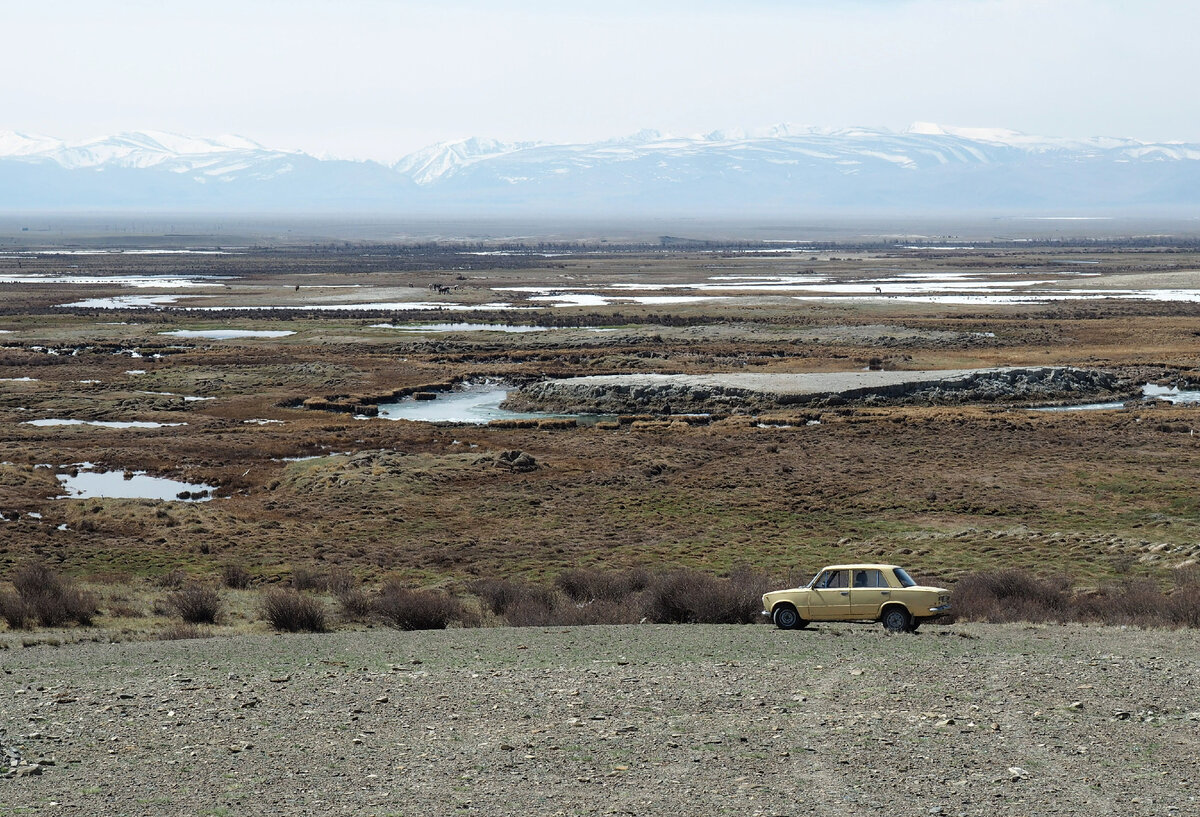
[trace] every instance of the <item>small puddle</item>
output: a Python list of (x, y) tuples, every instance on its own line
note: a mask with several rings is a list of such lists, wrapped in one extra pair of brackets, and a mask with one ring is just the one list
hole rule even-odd
[(615, 419), (615, 415), (575, 415), (534, 412), (518, 412), (501, 409), (500, 404), (507, 398), (508, 388), (494, 383), (467, 387), (458, 391), (439, 393), (434, 400), (417, 400), (409, 397), (394, 403), (382, 403), (378, 405), (378, 418), (396, 420), (403, 419), (413, 421), (465, 423), (483, 425), (493, 420), (520, 419), (574, 419), (586, 426), (604, 420)]
[(134, 498), (179, 501), (208, 501), (217, 487), (204, 484), (193, 484), (166, 478), (149, 476), (144, 472), (126, 472), (121, 470), (104, 472), (81, 471), (74, 476), (63, 474), (56, 475), (68, 494), (57, 498)]

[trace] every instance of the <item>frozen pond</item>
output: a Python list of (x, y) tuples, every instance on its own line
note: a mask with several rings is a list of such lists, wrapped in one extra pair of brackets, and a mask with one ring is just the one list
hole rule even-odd
[(232, 329), (213, 329), (211, 330), (176, 330), (160, 332), (158, 334), (169, 336), (185, 338), (200, 338), (224, 340), (228, 339), (251, 338), (279, 338), (296, 334), (290, 330), (254, 330)]
[(185, 422), (169, 423), (163, 423), (143, 421), (88, 421), (73, 419), (50, 418), (21, 422), (25, 424), (40, 427), (88, 425), (107, 428), (126, 429), (134, 428), (139, 429), (152, 429), (168, 427), (186, 426)]
[(501, 409), (500, 404), (507, 398), (507, 388), (493, 384), (489, 384), (452, 392), (440, 393), (435, 400), (419, 400), (408, 398), (394, 403), (378, 404), (379, 418), (397, 420), (402, 419), (415, 421), (464, 423), (484, 425), (493, 420), (514, 419), (543, 419), (572, 417), (585, 424), (607, 418), (596, 415), (568, 415), (532, 412), (517, 412)]
[(206, 501), (211, 498), (216, 487), (204, 484), (192, 484), (166, 478), (149, 476), (144, 472), (109, 471), (103, 472), (81, 470), (74, 476), (59, 473), (58, 478), (67, 492), (62, 498), (137, 498), (167, 500)]

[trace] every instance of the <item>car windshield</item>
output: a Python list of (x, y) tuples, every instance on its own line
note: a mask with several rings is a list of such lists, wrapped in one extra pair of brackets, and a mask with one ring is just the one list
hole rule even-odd
[(916, 583), (903, 568), (894, 568), (894, 574), (903, 587), (911, 587), (916, 586)]

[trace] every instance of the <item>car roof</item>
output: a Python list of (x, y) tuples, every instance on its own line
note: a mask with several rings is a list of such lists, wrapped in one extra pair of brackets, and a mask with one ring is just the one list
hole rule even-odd
[(851, 570), (866, 569), (871, 569), (892, 570), (897, 568), (897, 565), (872, 563), (851, 563), (845, 564), (830, 565), (822, 568), (822, 572), (826, 570), (840, 570), (847, 569)]

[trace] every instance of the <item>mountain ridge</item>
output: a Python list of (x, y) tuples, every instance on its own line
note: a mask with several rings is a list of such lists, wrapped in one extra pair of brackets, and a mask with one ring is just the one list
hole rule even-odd
[(14, 131), (0, 131), (0, 209), (154, 208), (307, 211), (329, 209), (461, 212), (575, 212), (766, 213), (856, 209), (877, 211), (925, 209), (988, 211), (1146, 208), (1189, 209), (1200, 206), (1200, 144), (1107, 137), (1039, 137), (999, 128), (966, 128), (916, 122), (904, 131), (857, 127), (834, 129), (781, 124), (751, 131), (721, 130), (693, 136), (676, 136), (651, 130), (591, 143), (509, 142), (477, 137), (442, 142), (411, 153), (393, 163), (316, 157), (301, 151), (272, 149), (242, 136), (196, 137), (159, 131), (133, 131), (76, 142)]

